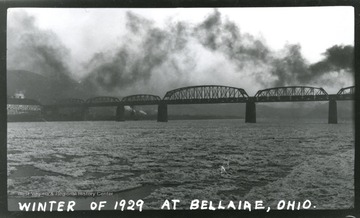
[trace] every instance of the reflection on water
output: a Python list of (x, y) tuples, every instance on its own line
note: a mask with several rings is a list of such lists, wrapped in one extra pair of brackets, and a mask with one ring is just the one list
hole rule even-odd
[[(120, 198), (129, 199), (140, 198), (145, 201), (145, 208), (157, 208), (166, 199), (181, 199), (184, 207), (193, 199), (203, 199), (216, 201), (262, 200), (271, 205), (276, 204), (278, 200), (285, 199), (303, 201), (308, 198), (318, 209), (353, 208), (354, 189), (353, 184), (354, 128), (352, 123), (343, 123), (335, 125), (329, 125), (320, 120), (296, 120), (291, 121), (261, 120), (255, 124), (245, 124), (243, 120), (192, 120), (164, 123), (158, 123), (154, 121), (120, 122), (72, 122), (8, 123), (8, 181), (9, 209), (17, 209), (13, 203), (22, 198), (29, 192), (36, 193), (57, 192), (61, 193), (84, 192), (110, 192), (115, 194), (104, 198)], [(92, 198), (85, 198), (82, 204), (86, 205)], [(221, 174), (221, 167), (226, 170)], [(66, 195), (63, 199), (72, 198)]]

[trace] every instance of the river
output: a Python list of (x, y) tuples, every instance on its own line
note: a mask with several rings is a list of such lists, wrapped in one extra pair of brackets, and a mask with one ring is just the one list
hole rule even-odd
[(159, 209), (165, 199), (180, 199), (179, 208), (186, 209), (191, 199), (202, 199), (217, 201), (263, 200), (266, 205), (274, 206), (281, 199), (299, 201), (310, 200), (315, 209), (345, 209), (354, 207), (354, 123), (350, 121), (330, 125), (324, 120), (260, 120), (254, 124), (245, 123), (242, 119), (222, 120), (171, 120), (167, 123), (159, 123), (155, 121), (136, 121), (116, 122), (110, 121), (76, 122), (38, 122), (8, 123), (8, 194), (9, 210), (18, 210), (17, 201), (23, 200), (76, 199), (80, 202), (77, 206), (86, 210), (88, 203), (95, 199), (143, 199), (145, 209)]

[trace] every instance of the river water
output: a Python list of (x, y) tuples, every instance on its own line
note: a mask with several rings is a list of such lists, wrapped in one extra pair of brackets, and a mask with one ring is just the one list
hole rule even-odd
[[(309, 199), (316, 209), (344, 209), (353, 207), (354, 195), (354, 124), (350, 121), (332, 125), (327, 124), (325, 120), (260, 120), (254, 124), (246, 124), (240, 118), (230, 120), (171, 120), (167, 123), (159, 123), (155, 121), (137, 121), (115, 122), (110, 121), (84, 122), (46, 122), (8, 123), (8, 201), (10, 210), (18, 210), (17, 201), (29, 199), (45, 200), (54, 199), (78, 199), (80, 209), (87, 209), (86, 205), (94, 199), (141, 199), (145, 201), (144, 209), (159, 209), (165, 199), (181, 199), (180, 208), (186, 209), (189, 202), (194, 199), (201, 199), (216, 201), (246, 201), (263, 200), (266, 205), (275, 206), (279, 200), (303, 201)], [(97, 192), (97, 196), (87, 196)]]

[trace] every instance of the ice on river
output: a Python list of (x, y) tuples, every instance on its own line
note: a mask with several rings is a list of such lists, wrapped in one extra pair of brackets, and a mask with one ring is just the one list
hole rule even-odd
[[(166, 199), (180, 199), (185, 203), (193, 199), (202, 199), (218, 201), (262, 200), (273, 206), (279, 200), (300, 200), (309, 199), (319, 209), (336, 209), (353, 207), (354, 189), (353, 185), (354, 147), (354, 127), (352, 123), (342, 123), (335, 125), (329, 125), (321, 121), (298, 122), (260, 121), (255, 124), (245, 124), (243, 120), (189, 120), (187, 121), (170, 121), (166, 124), (153, 121), (113, 122), (68, 122), (8, 123), (8, 193), (10, 198), (23, 198), (28, 192), (37, 193), (58, 192), (67, 193), (79, 191), (99, 192), (119, 192), (140, 187), (151, 186), (152, 190), (143, 197), (147, 208), (159, 209), (159, 204)], [(225, 167), (226, 173), (221, 173), (221, 166)]]

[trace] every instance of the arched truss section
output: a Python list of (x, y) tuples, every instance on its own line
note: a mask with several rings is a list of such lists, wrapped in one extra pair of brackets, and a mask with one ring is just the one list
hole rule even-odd
[(185, 87), (169, 91), (165, 95), (163, 100), (168, 101), (177, 101), (181, 102), (198, 103), (210, 103), (225, 102), (223, 103), (230, 102), (242, 102), (247, 100), (249, 96), (244, 89), (233, 87), (224, 86), (216, 85), (206, 85), (204, 86), (195, 86)]
[(7, 104), (20, 105), (41, 105), (41, 103), (36, 100), (32, 99), (22, 98), (14, 98), (8, 97), (7, 100)]
[(256, 101), (270, 101), (268, 102), (275, 101), (305, 101), (324, 100), (328, 100), (329, 96), (327, 92), (322, 88), (305, 86), (290, 86), (286, 87), (277, 87), (261, 90), (258, 91), (255, 95)]
[(115, 97), (105, 96), (101, 96), (92, 98), (86, 100), (86, 103), (107, 103), (120, 102), (120, 100), (119, 99)]
[(349, 87), (343, 88), (338, 91), (337, 95), (354, 95), (355, 93), (355, 86), (351, 86)]
[(82, 104), (86, 102), (82, 99), (74, 98), (68, 98), (66, 99), (60, 99), (57, 103), (61, 105), (74, 104)]
[(311, 87), (305, 86), (290, 86), (286, 87), (278, 87), (261, 90), (260, 90), (256, 93), (255, 97), (270, 97), (289, 96), (307, 96), (322, 95), (326, 95), (327, 97), (328, 93), (322, 88)]
[(336, 96), (336, 99), (339, 100), (354, 100), (355, 98), (355, 86), (351, 86), (349, 87), (348, 87), (340, 89)]
[(125, 103), (139, 103), (156, 102), (161, 101), (161, 99), (160, 97), (155, 95), (142, 94), (138, 94), (136, 95), (132, 95), (124, 97), (121, 101)]

